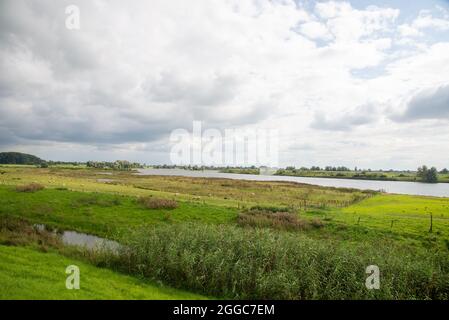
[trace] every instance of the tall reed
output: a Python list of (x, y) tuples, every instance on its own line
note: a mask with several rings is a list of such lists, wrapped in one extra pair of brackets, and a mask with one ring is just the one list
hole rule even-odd
[[(161, 280), (170, 285), (218, 297), (249, 299), (429, 299), (449, 299), (449, 257), (447, 252), (427, 251), (415, 248), (411, 251), (406, 248), (384, 243), (375, 244), (363, 243), (357, 245), (340, 242), (311, 239), (304, 235), (296, 233), (228, 226), (188, 224), (170, 224), (142, 228), (127, 236), (118, 258), (112, 260), (117, 268), (147, 278)], [(365, 286), (367, 266), (375, 264), (379, 267), (381, 274), (379, 290), (368, 290)]]

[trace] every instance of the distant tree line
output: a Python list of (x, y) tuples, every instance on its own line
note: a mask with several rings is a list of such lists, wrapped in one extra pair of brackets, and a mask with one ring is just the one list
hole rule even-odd
[[(392, 169), (386, 170), (377, 170), (374, 172), (370, 169), (365, 169), (361, 170), (356, 167), (353, 171), (346, 167), (342, 166), (334, 167), (336, 166), (327, 166), (323, 168), (316, 166), (311, 166), (310, 168), (304, 167), (297, 168), (293, 166), (288, 166), (284, 169), (278, 169), (275, 175), (287, 175), (310, 176), (314, 176), (314, 172), (338, 172), (335, 174), (324, 175), (325, 176), (348, 177), (362, 179), (389, 180), (393, 181), (398, 180), (397, 177), (407, 177), (406, 173), (410, 174), (409, 177), (411, 178), (415, 177), (414, 181), (420, 181), (430, 183), (437, 183), (439, 178), (438, 175), (442, 174), (446, 175), (449, 174), (449, 170), (445, 168), (438, 172), (438, 170), (434, 167), (429, 168), (426, 165), (419, 167), (417, 171), (412, 171), (408, 170), (402, 171), (397, 171)], [(349, 175), (342, 173), (346, 171), (355, 172), (353, 175)], [(391, 175), (381, 174), (384, 172), (394, 173)], [(393, 174), (395, 173), (400, 173), (397, 175)], [(380, 172), (382, 173), (376, 173), (376, 171)], [(317, 176), (324, 176), (320, 174)]]
[(152, 168), (157, 169), (179, 169), (196, 171), (203, 170), (254, 170), (259, 169), (259, 168), (253, 165), (254, 166), (218, 166), (196, 165), (170, 165), (164, 164), (162, 165), (151, 165)]
[(85, 162), (67, 161), (53, 161), (49, 160), (48, 162), (47, 160), (47, 164), (51, 166), (54, 165), (67, 165), (76, 166), (80, 166), (85, 164)]
[(301, 171), (351, 171), (350, 169), (344, 166), (337, 166), (339, 167), (331, 166), (327, 166), (323, 168), (322, 168), (318, 166), (311, 166), (310, 168), (304, 167), (296, 168), (293, 166), (289, 166), (285, 168), (285, 170), (294, 172)]
[(118, 160), (114, 162), (106, 162), (88, 161), (86, 164), (87, 167), (101, 169), (125, 170), (130, 170), (139, 168), (143, 168), (144, 166), (139, 163), (134, 162), (134, 163), (124, 160)]

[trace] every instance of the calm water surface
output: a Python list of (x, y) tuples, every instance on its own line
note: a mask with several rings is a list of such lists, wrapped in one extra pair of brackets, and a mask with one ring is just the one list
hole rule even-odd
[[(74, 231), (63, 231), (58, 234), (57, 230), (53, 230), (54, 234), (58, 235), (61, 239), (64, 244), (69, 245), (73, 245), (83, 247), (90, 250), (101, 249), (109, 249), (113, 251), (118, 250), (120, 245), (115, 241), (103, 238), (93, 235), (82, 233)], [(42, 224), (35, 224), (34, 227), (39, 230), (45, 230), (46, 226)]]
[(138, 175), (159, 175), (182, 176), (194, 177), (217, 178), (223, 178), (247, 180), (260, 181), (288, 181), (323, 186), (336, 187), (353, 188), (365, 190), (382, 190), (389, 193), (417, 195), (444, 197), (449, 197), (449, 183), (441, 183), (431, 184), (415, 182), (387, 181), (376, 181), (349, 179), (319, 178), (282, 176), (259, 175), (222, 173), (216, 171), (207, 170), (203, 171), (194, 171), (178, 169), (140, 169)]

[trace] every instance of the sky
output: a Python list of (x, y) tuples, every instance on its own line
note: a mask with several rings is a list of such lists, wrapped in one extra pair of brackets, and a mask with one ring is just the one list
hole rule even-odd
[[(204, 127), (223, 131), (227, 129), (279, 129), (279, 166), (324, 166), (329, 165), (379, 169), (414, 169), (423, 163), (440, 168), (449, 167), (449, 1), (433, 0), (406, 1), (366, 0), (355, 1), (265, 0), (182, 0), (121, 1), (117, 0), (53, 1), (0, 0), (0, 151), (18, 151), (34, 154), (48, 160), (75, 161), (125, 159), (150, 164), (170, 163), (170, 134), (179, 127), (191, 131), (193, 121), (201, 121)], [(68, 5), (79, 7), (79, 29), (67, 28)]]

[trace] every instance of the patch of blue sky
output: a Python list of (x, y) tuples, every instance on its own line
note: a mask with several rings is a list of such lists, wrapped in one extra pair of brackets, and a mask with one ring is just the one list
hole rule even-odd
[[(397, 21), (400, 24), (416, 18), (421, 10), (437, 10), (438, 7), (449, 10), (449, 0), (333, 0), (336, 2), (349, 2), (353, 8), (363, 10), (370, 6), (375, 6), (385, 8), (400, 9), (400, 15)], [(298, 6), (304, 8), (309, 12), (313, 12), (315, 5), (320, 2), (328, 2), (332, 0), (295, 0)]]
[(426, 9), (432, 10), (439, 6), (449, 9), (449, 0), (350, 0), (351, 6), (357, 9), (364, 9), (369, 6), (387, 7), (400, 10), (400, 15), (398, 21), (400, 23), (405, 20), (412, 19), (417, 16), (420, 11)]
[(351, 71), (351, 75), (356, 78), (363, 79), (372, 79), (380, 77), (387, 75), (386, 66), (389, 64), (386, 62), (382, 62), (382, 63), (375, 66), (358, 69), (352, 69)]

